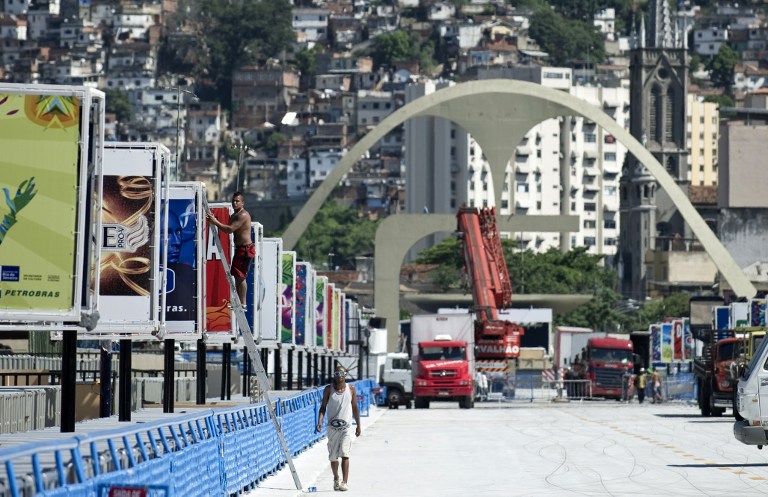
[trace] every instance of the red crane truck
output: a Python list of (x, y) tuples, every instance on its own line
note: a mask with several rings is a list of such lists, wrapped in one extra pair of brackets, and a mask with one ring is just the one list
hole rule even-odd
[(498, 309), (510, 308), (512, 304), (512, 284), (504, 257), (500, 237), (497, 229), (495, 208), (472, 208), (462, 207), (457, 214), (457, 227), (458, 237), (462, 240), (466, 274), (471, 280), (475, 318), (474, 326), (477, 367), (481, 371), (488, 365), (507, 364), (508, 360), (519, 357), (520, 349), (520, 339), (524, 332), (523, 328), (509, 321), (498, 319)]

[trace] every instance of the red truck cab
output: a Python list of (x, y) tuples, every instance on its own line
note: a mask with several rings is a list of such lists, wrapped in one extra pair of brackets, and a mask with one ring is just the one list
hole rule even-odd
[(606, 337), (604, 338), (592, 338), (587, 341), (586, 356), (581, 360), (585, 370), (586, 378), (590, 381), (591, 395), (595, 397), (622, 398), (622, 376), (628, 371), (632, 374), (633, 364), (633, 343), (628, 339)]
[(461, 408), (473, 408), (474, 401), (473, 397), (474, 391), (472, 369), (466, 341), (443, 340), (438, 339), (419, 343), (416, 363), (413, 368), (414, 372), (413, 393), (416, 408), (428, 408), (430, 401), (458, 401)]

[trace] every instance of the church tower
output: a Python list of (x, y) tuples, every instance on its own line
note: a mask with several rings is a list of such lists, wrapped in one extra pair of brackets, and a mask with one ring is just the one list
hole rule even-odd
[[(687, 80), (687, 54), (685, 34), (673, 29), (668, 0), (650, 0), (648, 30), (644, 18), (640, 21), (640, 31), (633, 32), (630, 54), (630, 133), (643, 144), (687, 193), (689, 183), (689, 173), (687, 164), (686, 107), (688, 85)], [(679, 234), (687, 239), (690, 234), (675, 206), (653, 177), (632, 155), (625, 163), (621, 181), (621, 219), (620, 254), (621, 289), (624, 297), (642, 300), (646, 294), (647, 274), (645, 260), (647, 251), (654, 249), (656, 238)]]

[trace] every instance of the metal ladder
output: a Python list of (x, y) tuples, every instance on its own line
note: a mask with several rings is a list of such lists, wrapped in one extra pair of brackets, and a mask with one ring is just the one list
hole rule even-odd
[[(208, 222), (210, 234), (213, 238), (220, 255), (222, 264), (227, 275), (227, 279), (230, 287), (232, 308), (236, 316), (237, 322), (243, 336), (246, 348), (252, 362), (256, 369), (256, 377), (263, 392), (267, 408), (276, 430), (282, 449), (287, 461), (297, 490), (301, 490), (302, 486), (291, 456), (269, 395), (269, 385), (264, 366), (259, 355), (256, 350), (256, 345), (251, 328), (248, 322), (234, 282), (234, 278), (230, 273), (230, 264), (226, 259), (219, 237), (218, 228), (212, 223)], [(204, 209), (207, 215), (211, 213), (207, 202), (204, 198)]]

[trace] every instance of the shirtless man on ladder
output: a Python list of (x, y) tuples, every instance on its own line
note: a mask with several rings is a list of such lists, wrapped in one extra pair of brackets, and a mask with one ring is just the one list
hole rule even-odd
[(230, 272), (235, 279), (236, 288), (241, 305), (245, 306), (247, 287), (246, 279), (252, 262), (256, 254), (255, 246), (251, 238), (251, 217), (244, 207), (244, 196), (240, 191), (233, 193), (232, 200), (233, 213), (230, 217), (229, 224), (224, 224), (217, 220), (210, 212), (207, 216), (207, 220), (225, 233), (233, 234), (235, 250)]

